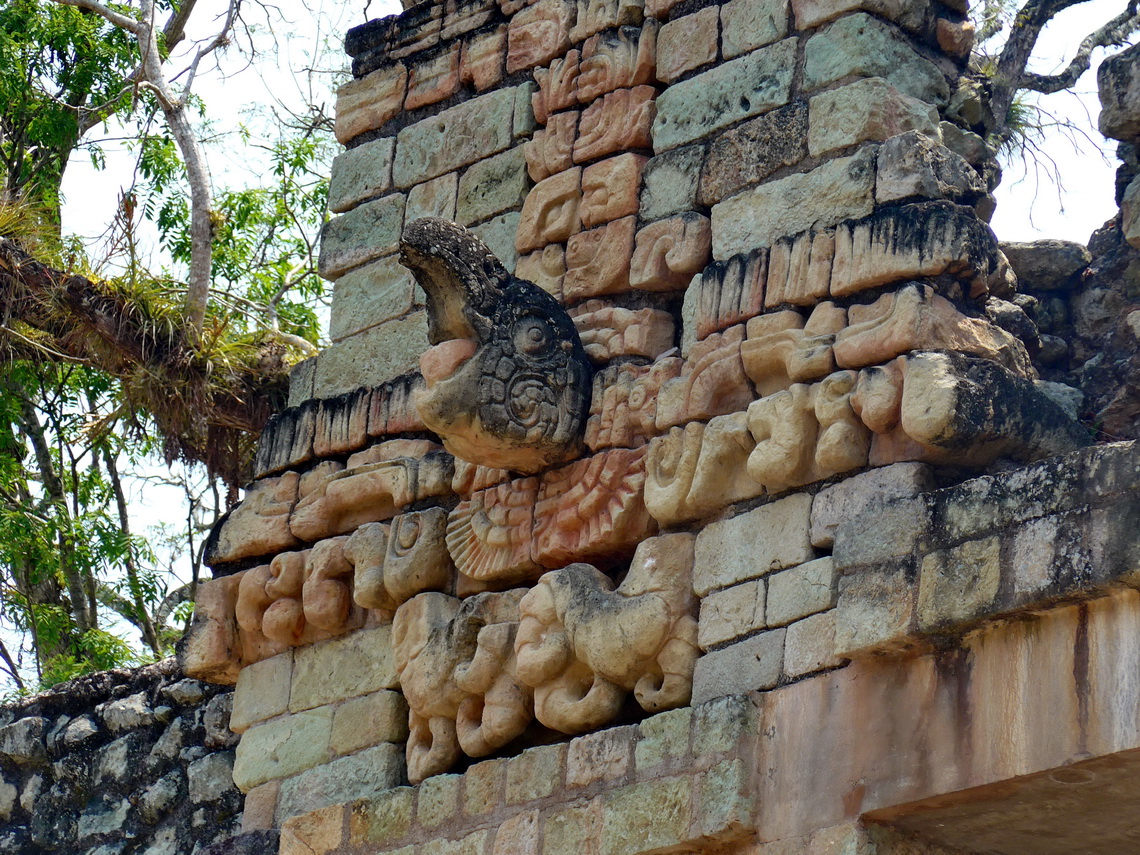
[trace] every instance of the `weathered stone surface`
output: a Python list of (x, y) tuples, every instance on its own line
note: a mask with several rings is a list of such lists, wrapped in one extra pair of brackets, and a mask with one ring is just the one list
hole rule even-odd
[(806, 173), (787, 176), (739, 194), (712, 207), (713, 257), (718, 260), (759, 247), (769, 246), (781, 237), (815, 227), (828, 226), (848, 218), (865, 216), (872, 210), (875, 169), (875, 153), (873, 149), (865, 149), (852, 156), (834, 159)]
[(234, 787), (233, 778), (234, 755), (230, 752), (224, 751), (210, 754), (191, 763), (187, 766), (188, 793), (192, 802), (198, 804), (209, 801), (218, 797)]
[(328, 194), (328, 207), (332, 213), (343, 213), (365, 200), (381, 195), (389, 190), (391, 185), (392, 162), (395, 146), (395, 138), (380, 138), (345, 151), (334, 159), (331, 170)]
[(1000, 554), (1002, 541), (997, 535), (978, 541), (970, 541), (952, 549), (930, 553), (924, 557), (920, 568), (916, 614), (918, 629), (929, 631), (952, 626), (985, 613), (992, 607), (997, 596), (1001, 579)]
[(568, 786), (575, 787), (587, 786), (597, 781), (613, 782), (625, 776), (633, 762), (632, 752), (636, 730), (633, 726), (613, 728), (571, 740), (568, 746), (566, 761), (566, 782)]
[(408, 91), (405, 99), (404, 110), (411, 110), (440, 101), (454, 94), (460, 88), (460, 44), (455, 44), (427, 60), (416, 62), (411, 68), (408, 79)]
[(248, 728), (237, 748), (233, 773), (235, 785), (244, 792), (269, 780), (284, 778), (325, 762), (328, 758), (328, 750), (333, 712), (331, 706), (314, 709), (282, 717)]
[(0, 728), (0, 753), (10, 761), (20, 765), (41, 763), (47, 759), (44, 739), (48, 729), (49, 722), (44, 717), (30, 716)]
[(840, 665), (843, 660), (835, 654), (835, 611), (826, 611), (795, 622), (788, 626), (786, 631), (783, 670), (787, 678), (794, 679), (810, 673)]
[(502, 584), (537, 577), (542, 569), (531, 557), (530, 533), (533, 526), (534, 503), (538, 488), (538, 478), (523, 478), (477, 491), (459, 503), (449, 514), (447, 537), (448, 550), (462, 577), (481, 583), (493, 581)]
[(634, 310), (612, 305), (602, 300), (588, 300), (570, 312), (588, 356), (595, 363), (604, 363), (620, 356), (638, 356), (655, 359), (673, 347), (674, 337), (674, 321), (672, 315), (662, 310), (647, 308)]
[(416, 185), (408, 191), (404, 220), (406, 224), (422, 217), (439, 217), (450, 220), (455, 218), (456, 201), (458, 180), (456, 173), (451, 172)]
[(207, 546), (205, 561), (208, 565), (213, 566), (246, 558), (273, 554), (293, 547), (300, 543), (288, 529), (289, 517), (297, 500), (299, 476), (292, 471), (278, 477), (262, 479), (249, 486), (244, 500), (232, 510), (214, 530)]
[(381, 691), (349, 700), (338, 706), (334, 713), (330, 741), (330, 748), (334, 754), (343, 755), (384, 742), (398, 743), (407, 740), (407, 706), (399, 691)]
[(915, 197), (972, 201), (987, 192), (982, 178), (963, 157), (914, 130), (892, 138), (880, 147), (876, 188), (876, 200), (881, 203)]
[(900, 24), (908, 29), (917, 30), (923, 26), (929, 4), (921, 0), (917, 3), (906, 0), (792, 0), (792, 8), (795, 14), (795, 21), (798, 29), (809, 29), (848, 12), (864, 10)]
[(564, 57), (553, 60), (548, 68), (539, 68), (534, 71), (534, 77), (538, 88), (532, 98), (533, 114), (538, 124), (546, 124), (553, 114), (577, 104), (577, 80), (579, 71), (580, 51), (571, 49)]
[(435, 775), (421, 783), (417, 801), (417, 818), (420, 825), (426, 828), (435, 828), (451, 819), (458, 809), (459, 801), (459, 792), (462, 779), (460, 775)]
[(1021, 286), (1029, 289), (1049, 291), (1062, 289), (1075, 284), (1079, 275), (1089, 264), (1092, 258), (1087, 248), (1076, 242), (1047, 239), (1029, 242), (1002, 242), (999, 246), (1016, 275)]
[[(609, 578), (590, 565), (576, 564), (544, 575), (519, 603), (520, 622), (515, 646), (519, 678), (534, 689), (534, 716), (543, 724), (563, 732), (580, 733), (609, 722), (617, 715), (628, 692), (632, 691), (642, 708), (652, 712), (688, 704), (692, 686), (692, 670), (697, 654), (697, 622), (692, 616), (695, 606), (691, 584), (693, 535), (672, 533), (640, 542), (628, 574), (617, 588)], [(567, 651), (568, 655), (550, 657), (550, 649)]]
[(705, 152), (703, 147), (695, 145), (675, 149), (650, 159), (647, 163), (643, 173), (640, 203), (640, 214), (643, 220), (653, 220), (692, 209), (696, 204), (698, 183)]
[(662, 26), (658, 37), (659, 55), (656, 74), (663, 82), (671, 83), (688, 72), (715, 61), (718, 53), (718, 35), (720, 16), (719, 8), (712, 6), (674, 20)]
[(708, 158), (700, 170), (699, 202), (706, 205), (713, 205), (743, 188), (760, 182), (781, 167), (794, 165), (806, 156), (808, 136), (808, 108), (803, 102), (795, 102), (744, 123), (715, 137), (709, 148)]
[(412, 314), (377, 325), (324, 349), (317, 358), (314, 394), (318, 397), (325, 398), (351, 391), (363, 386), (374, 386), (417, 368), (419, 354), (428, 348), (426, 312), (413, 312)]
[(1136, 248), (1140, 248), (1140, 181), (1133, 179), (1126, 188), (1121, 198), (1120, 213), (1120, 224), (1122, 235), (1127, 243)]
[(819, 492), (813, 500), (811, 516), (811, 542), (816, 547), (829, 548), (833, 545), (836, 530), (845, 521), (875, 512), (896, 499), (908, 498), (933, 489), (934, 483), (931, 469), (923, 463), (899, 463), (858, 474)]
[(1140, 67), (1137, 56), (1140, 52), (1133, 47), (1108, 58), (1099, 66), (1097, 74), (1101, 111), (1098, 122), (1100, 131), (1107, 137), (1127, 141), (1140, 138)]
[(662, 383), (680, 372), (679, 360), (669, 360), (658, 364), (642, 365), (623, 363), (608, 367), (595, 375), (590, 418), (587, 425), (586, 443), (593, 450), (612, 447), (636, 448), (646, 444), (655, 433), (656, 397)]
[(918, 131), (927, 135), (937, 135), (939, 120), (937, 109), (926, 102), (904, 94), (882, 77), (871, 77), (816, 95), (809, 101), (809, 123), (808, 146), (810, 155), (818, 156), (868, 140), (881, 141), (908, 131)]
[(329, 221), (322, 230), (319, 263), (320, 275), (327, 280), (335, 279), (351, 269), (395, 250), (402, 226), (405, 200), (401, 194), (394, 194), (362, 205)]
[(790, 98), (795, 42), (790, 39), (723, 64), (707, 72), (670, 87), (658, 99), (656, 120), (653, 125), (653, 143), (655, 151), (660, 152), (699, 139), (716, 130), (743, 119), (786, 104)]
[(635, 855), (639, 852), (676, 846), (688, 839), (689, 809), (692, 785), (691, 778), (677, 777), (635, 784), (607, 792), (603, 797), (603, 814), (600, 855)]
[(492, 87), (502, 79), (508, 28), (504, 25), (493, 30), (470, 37), (463, 44), (460, 59), (460, 78), (463, 83), (472, 86), (479, 92), (483, 92)]
[(829, 609), (834, 605), (837, 579), (834, 563), (831, 557), (823, 557), (769, 576), (767, 580), (768, 587), (766, 621), (768, 626), (779, 626), (791, 623), (812, 614)]
[[(783, 238), (772, 245), (767, 258), (767, 281), (765, 285), (764, 304), (767, 309), (789, 304), (799, 306), (814, 306), (826, 297), (828, 293), (835, 248), (834, 232), (825, 229), (818, 231), (813, 230), (791, 238)], [(813, 314), (813, 319), (819, 312), (818, 308)], [(805, 328), (812, 325), (810, 319)], [(827, 328), (826, 332), (836, 331)]]
[(787, 0), (731, 0), (721, 7), (722, 31), (722, 51), (725, 58), (730, 59), (785, 37), (787, 33), (788, 9)]
[(695, 300), (692, 324), (695, 342), (715, 332), (751, 319), (763, 311), (767, 273), (768, 251), (761, 249), (745, 255), (736, 255), (723, 262), (715, 262), (706, 267), (698, 282), (694, 281), (686, 293), (687, 302), (691, 293)]
[(657, 24), (651, 21), (640, 27), (626, 27), (594, 35), (583, 45), (577, 84), (577, 98), (584, 106), (609, 92), (653, 82), (657, 35)]
[(282, 823), (278, 855), (326, 855), (339, 847), (343, 839), (345, 806), (341, 805), (333, 805), (328, 807), (285, 819)]
[(565, 247), (560, 244), (550, 244), (541, 249), (519, 258), (514, 272), (519, 278), (534, 283), (556, 299), (561, 299), (563, 290), (563, 279), (566, 271), (565, 260)]
[(374, 797), (400, 784), (404, 777), (404, 763), (400, 746), (384, 743), (309, 769), (281, 783), (277, 809), (277, 821), (281, 822), (288, 818), (332, 805), (337, 805), (358, 799)]
[(344, 637), (312, 645), (296, 651), (294, 655), (293, 677), (289, 708), (292, 713), (394, 687), (398, 684), (392, 655), (391, 628), (386, 625), (354, 632)]
[(629, 277), (630, 287), (651, 291), (672, 291), (685, 289), (694, 275), (701, 271), (707, 261), (711, 248), (711, 229), (709, 219), (693, 212), (655, 222), (637, 232)]
[(835, 655), (844, 658), (851, 658), (872, 650), (882, 651), (907, 647), (915, 609), (915, 592), (910, 580), (907, 565), (893, 564), (880, 564), (840, 578), (835, 616)]
[(697, 662), (694, 675), (693, 704), (699, 704), (715, 698), (761, 689), (770, 689), (776, 685), (782, 672), (783, 653), (786, 630), (782, 628), (761, 633), (753, 637), (703, 655)]
[(627, 216), (590, 230), (572, 235), (567, 242), (566, 255), (566, 272), (563, 282), (563, 296), (567, 302), (576, 302), (590, 297), (623, 292), (630, 288), (629, 276), (634, 246), (637, 221), (636, 216)]
[(639, 155), (628, 153), (595, 163), (582, 171), (582, 197), (579, 206), (579, 213), (582, 226), (588, 229), (622, 217), (638, 214), (641, 172), (647, 159)]
[(405, 128), (398, 135), (393, 177), (396, 187), (407, 187), (462, 167), (510, 147), (516, 111), (516, 93), (514, 88), (506, 88), (472, 99)]
[(741, 357), (741, 345), (746, 330), (739, 324), (723, 332), (711, 335), (694, 345), (683, 365), (681, 375), (665, 383), (658, 397), (656, 424), (659, 431), (694, 420), (705, 420), (717, 415), (733, 413), (744, 409), (755, 396), (745, 373)]
[(471, 230), (501, 262), (507, 273), (514, 273), (518, 255), (514, 245), (520, 221), (520, 213), (512, 211), (500, 215), (480, 224), (473, 226)]
[(402, 109), (407, 81), (406, 67), (401, 63), (397, 63), (375, 71), (364, 77), (345, 84), (337, 90), (335, 132), (338, 142), (346, 143), (360, 133), (381, 127)]
[(390, 256), (347, 272), (336, 281), (329, 318), (329, 337), (334, 341), (339, 341), (384, 322), (403, 316), (413, 308), (414, 285), (411, 275), (398, 262), (395, 256)]
[(570, 29), (574, 22), (576, 9), (575, 4), (569, 0), (539, 0), (513, 17), (509, 25), (508, 37), (507, 74), (547, 64), (570, 48)]
[(941, 72), (932, 62), (919, 56), (897, 29), (864, 13), (857, 13), (843, 18), (824, 28), (808, 40), (804, 56), (804, 89), (810, 91), (850, 76), (883, 77), (903, 93), (933, 104), (945, 104), (949, 96), (949, 88)]
[(573, 148), (577, 135), (579, 113), (575, 109), (550, 115), (545, 127), (535, 132), (532, 138), (523, 145), (529, 175), (536, 182), (570, 169), (573, 164)]
[(237, 733), (243, 733), (252, 725), (286, 712), (288, 707), (292, 676), (293, 655), (291, 650), (244, 667), (238, 677), (234, 695), (234, 705), (230, 720), (230, 728)]
[(805, 494), (795, 494), (729, 519), (706, 526), (697, 536), (694, 572), (694, 590), (702, 597), (714, 590), (766, 575), (773, 571), (798, 565), (811, 560), (816, 556), (808, 538), (812, 498)]
[(652, 144), (652, 130), (657, 112), (656, 91), (653, 86), (642, 85), (631, 88), (615, 90), (598, 99), (582, 111), (579, 121), (579, 133), (574, 145), (573, 158), (575, 163), (585, 163), (606, 155), (625, 151), (650, 148)]
[(702, 650), (707, 650), (766, 627), (765, 615), (766, 587), (763, 580), (754, 580), (709, 594), (701, 600), (698, 633), (698, 643)]
[(517, 147), (477, 163), (468, 169), (459, 181), (456, 220), (463, 225), (479, 222), (504, 211), (516, 208), (523, 202), (529, 185), (522, 147)]
[(505, 799), (508, 804), (514, 804), (531, 801), (551, 795), (562, 784), (565, 749), (565, 745), (556, 744), (531, 748), (506, 761), (506, 770)]
[(520, 254), (543, 248), (547, 244), (562, 242), (580, 229), (580, 220), (578, 209), (581, 199), (581, 168), (574, 167), (540, 181), (530, 190), (523, 205), (515, 243), (516, 249)]

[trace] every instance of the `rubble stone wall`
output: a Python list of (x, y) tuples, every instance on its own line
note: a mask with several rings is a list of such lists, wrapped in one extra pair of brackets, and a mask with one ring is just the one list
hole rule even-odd
[[(0, 851), (21, 855), (57, 853), (97, 855), (191, 855), (216, 851), (211, 846), (240, 832), (243, 798), (231, 780), (236, 736), (229, 729), (232, 689), (184, 677), (173, 659), (139, 669), (103, 672), (74, 680), (22, 701), (0, 707)], [(275, 835), (268, 836), (264, 843), (275, 846)]]

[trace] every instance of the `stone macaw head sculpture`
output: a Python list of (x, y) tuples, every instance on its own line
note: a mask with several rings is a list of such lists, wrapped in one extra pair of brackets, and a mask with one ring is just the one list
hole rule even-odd
[(448, 220), (422, 217), (406, 226), (400, 244), (400, 259), (426, 292), (430, 348), (420, 359), (425, 385), (414, 402), (425, 424), (440, 436), (446, 448), (458, 457), (477, 464), (530, 474), (575, 458), (580, 453), (589, 404), (592, 370), (572, 320), (554, 298), (532, 283), (512, 276), (475, 234)]

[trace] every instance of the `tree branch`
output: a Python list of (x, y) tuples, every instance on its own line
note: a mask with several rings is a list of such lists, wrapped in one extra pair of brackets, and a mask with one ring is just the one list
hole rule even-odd
[(139, 31), (139, 22), (135, 19), (117, 12), (95, 0), (56, 0), (59, 4), (77, 7), (95, 13), (117, 27), (137, 35)]
[(1136, 0), (1132, 0), (1126, 10), (1086, 37), (1080, 44), (1077, 52), (1067, 67), (1059, 73), (1052, 75), (1042, 75), (1030, 72), (1023, 74), (1021, 81), (1021, 87), (1046, 94), (1050, 94), (1071, 87), (1091, 67), (1091, 53), (1097, 48), (1122, 45), (1130, 34), (1140, 28), (1140, 17), (1136, 13)]

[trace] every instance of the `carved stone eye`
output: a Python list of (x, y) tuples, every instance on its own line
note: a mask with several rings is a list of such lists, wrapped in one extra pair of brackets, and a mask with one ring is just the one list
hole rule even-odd
[(526, 317), (516, 322), (513, 334), (514, 343), (517, 351), (531, 356), (538, 355), (550, 347), (552, 339), (549, 327), (542, 319), (534, 317)]

